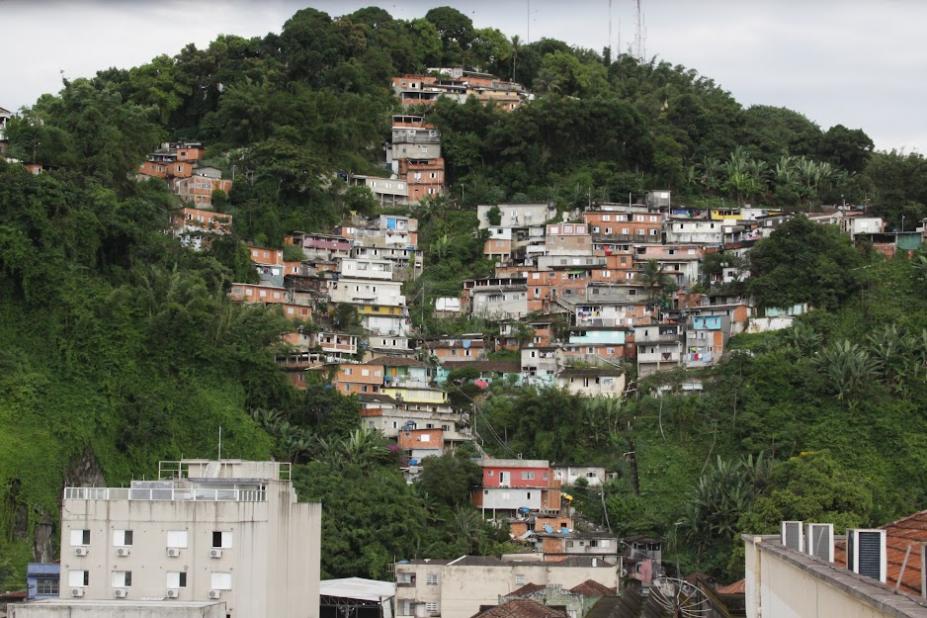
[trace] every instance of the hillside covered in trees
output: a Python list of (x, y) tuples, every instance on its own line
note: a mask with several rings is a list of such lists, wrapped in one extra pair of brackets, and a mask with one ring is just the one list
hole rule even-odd
[[(376, 173), (396, 101), (388, 78), (437, 66), (470, 65), (518, 81), (535, 93), (536, 100), (509, 114), (480, 104), (440, 102), (428, 114), (442, 134), (449, 184), (448, 196), (411, 208), (420, 221), (427, 271), (405, 294), (428, 304), (435, 296), (456, 294), (461, 278), (489, 272), (476, 230), (475, 204), (550, 200), (562, 210), (594, 200), (622, 200), (656, 187), (671, 189), (677, 201), (697, 208), (748, 203), (799, 211), (842, 201), (864, 204), (895, 226), (927, 217), (927, 159), (917, 154), (876, 152), (864, 131), (838, 125), (824, 129), (794, 110), (757, 106), (745, 108), (718, 84), (689, 68), (577, 48), (547, 38), (527, 45), (492, 28), (476, 29), (466, 16), (445, 6), (408, 22), (371, 7), (337, 18), (305, 8), (265, 38), (220, 37), (204, 50), (193, 47), (128, 70), (106, 69), (91, 77), (71, 80), (9, 121), (12, 157), (42, 164), (47, 173), (33, 177), (17, 165), (0, 162), (0, 579), (18, 583), (39, 529), (55, 523), (63, 484), (101, 477), (114, 486), (150, 472), (158, 459), (214, 455), (220, 425), (226, 455), (295, 459), (300, 492), (341, 516), (325, 518), (323, 570), (327, 576), (385, 576), (394, 558), (498, 551), (507, 539), (466, 506), (475, 471), (464, 457), (429, 462), (421, 484), (406, 486), (382, 440), (360, 429), (356, 403), (321, 387), (298, 394), (275, 368), (273, 347), (286, 326), (274, 311), (228, 303), (227, 286), (250, 276), (245, 240), (272, 247), (291, 230), (325, 231), (351, 212), (372, 214), (378, 207), (368, 192), (338, 181), (339, 172)], [(645, 532), (679, 539), (687, 566), (735, 576), (737, 529), (767, 529), (781, 518), (827, 518), (846, 523), (879, 523), (922, 506), (927, 487), (918, 473), (925, 454), (927, 396), (924, 263), (858, 253), (841, 239), (821, 239), (798, 222), (792, 236), (776, 235), (760, 244), (751, 293), (823, 307), (783, 334), (741, 338), (739, 352), (709, 373), (703, 397), (655, 396), (646, 383), (623, 405), (580, 404), (568, 395), (521, 389), (482, 401), (488, 421), (507, 430), (507, 450), (560, 461), (596, 461), (620, 472), (603, 495), (577, 494), (583, 513), (624, 532)], [(169, 138), (205, 141), (210, 162), (237, 175), (234, 190), (218, 207), (234, 214), (234, 234), (203, 253), (192, 253), (164, 234), (176, 199), (155, 182), (138, 183), (129, 176), (156, 144)], [(797, 245), (808, 250), (808, 260), (787, 260)], [(422, 332), (444, 328), (425, 313)]]

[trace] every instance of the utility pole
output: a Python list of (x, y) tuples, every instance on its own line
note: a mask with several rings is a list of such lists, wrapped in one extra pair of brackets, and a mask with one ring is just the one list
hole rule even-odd
[(426, 281), (423, 277), (422, 282), (422, 286), (421, 309), (421, 316), (420, 329), (424, 337), (425, 325), (424, 319), (425, 309), (425, 302), (426, 296), (425, 292), (426, 286)]

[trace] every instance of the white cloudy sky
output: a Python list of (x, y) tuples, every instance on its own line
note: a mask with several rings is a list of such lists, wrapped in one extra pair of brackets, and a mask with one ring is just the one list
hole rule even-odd
[[(838, 123), (866, 129), (880, 148), (900, 148), (927, 152), (927, 40), (927, 0), (642, 0), (646, 23), (647, 53), (697, 69), (720, 83), (745, 105), (760, 103), (786, 106), (800, 111), (825, 128)], [(337, 16), (374, 3), (403, 18), (422, 16), (430, 7), (448, 3), (469, 15), (478, 27), (495, 26), (510, 35), (528, 36), (529, 0), (419, 0), (371, 1), (214, 0), (208, 3), (173, 0), (150, 2), (106, 0), (0, 0), (0, 106), (15, 109), (31, 103), (40, 93), (57, 91), (62, 73), (67, 77), (87, 76), (108, 66), (130, 67), (161, 53), (177, 53), (188, 41), (203, 47), (219, 33), (252, 36), (278, 30), (291, 13), (304, 6), (313, 6)], [(600, 49), (608, 42), (609, 0), (530, 0), (530, 39), (550, 36), (578, 45)], [(620, 25), (622, 48), (633, 40), (634, 0), (612, 0), (613, 40), (617, 40)]]

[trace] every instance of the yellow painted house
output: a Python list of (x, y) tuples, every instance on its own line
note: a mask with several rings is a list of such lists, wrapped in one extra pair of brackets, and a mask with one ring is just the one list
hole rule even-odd
[(390, 387), (383, 387), (380, 392), (395, 399), (410, 403), (431, 404), (446, 404), (448, 399), (447, 393), (441, 390), (426, 388), (412, 388)]
[(710, 219), (716, 221), (739, 221), (743, 220), (743, 213), (738, 209), (712, 209), (710, 212)]
[(403, 307), (399, 306), (393, 306), (370, 304), (365, 304), (363, 305), (359, 305), (357, 310), (360, 315), (391, 316), (402, 316), (403, 312)]

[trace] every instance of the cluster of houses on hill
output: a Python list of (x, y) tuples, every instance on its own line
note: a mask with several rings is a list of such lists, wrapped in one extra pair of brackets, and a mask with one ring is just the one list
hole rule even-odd
[(212, 209), (214, 192), (220, 191), (227, 195), (232, 190), (232, 180), (223, 178), (222, 169), (202, 164), (206, 148), (199, 142), (163, 143), (157, 150), (148, 155), (135, 174), (138, 180), (156, 178), (166, 181), (173, 192), (192, 210), (200, 209), (207, 210)]
[(443, 195), (445, 191), (445, 165), (441, 150), (441, 139), (438, 130), (419, 113), (442, 98), (462, 103), (472, 97), (484, 104), (491, 104), (502, 110), (512, 111), (532, 96), (519, 84), (503, 80), (489, 74), (456, 68), (430, 68), (426, 74), (396, 76), (392, 80), (392, 87), (406, 113), (392, 115), (391, 141), (384, 146), (387, 177), (349, 174), (348, 179), (351, 184), (368, 188), (380, 204), (393, 206), (417, 203)]

